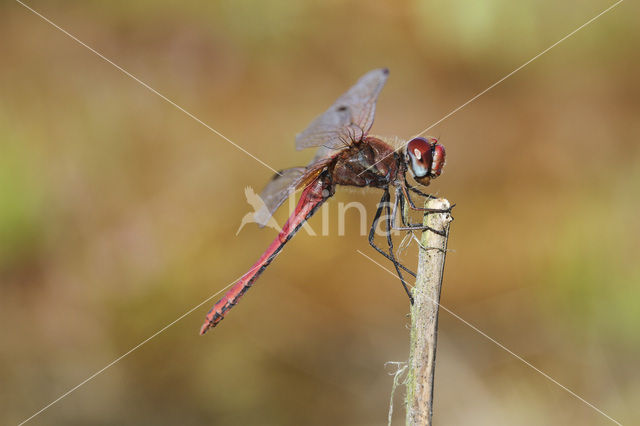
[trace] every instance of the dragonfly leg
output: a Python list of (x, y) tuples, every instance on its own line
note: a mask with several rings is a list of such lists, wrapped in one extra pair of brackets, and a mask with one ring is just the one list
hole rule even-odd
[(416, 274), (397, 261), (383, 249), (376, 245), (374, 241), (375, 233), (376, 228), (381, 216), (382, 212), (387, 204), (388, 206), (389, 194), (387, 193), (382, 195), (383, 196), (378, 206), (372, 225), (370, 229), (368, 240), (370, 245), (377, 251), (391, 261), (410, 275), (416, 278)]
[(453, 204), (447, 209), (435, 209), (419, 207), (416, 206), (410, 196), (408, 189), (417, 193), (422, 196), (429, 198), (436, 198), (435, 196), (428, 194), (422, 192), (408, 184), (405, 178), (405, 185), (398, 185), (403, 196), (408, 201), (409, 205), (412, 210), (420, 211), (430, 213), (450, 213), (455, 204)]
[(387, 241), (389, 248), (389, 254), (394, 265), (397, 273), (406, 292), (410, 300), (410, 303), (413, 304), (414, 300), (411, 292), (400, 270), (400, 264), (395, 258), (394, 253), (393, 242), (391, 233), (393, 228), (393, 223), (395, 219), (392, 215), (391, 207), (388, 202), (389, 198), (389, 191), (387, 188), (383, 197), (384, 200), (386, 198), (385, 208), (387, 215), (386, 222), (387, 220)]
[[(422, 224), (416, 223), (411, 223), (407, 221), (406, 216), (406, 206), (403, 195), (397, 191), (396, 194), (394, 204), (393, 211), (391, 215), (393, 219), (392, 224), (392, 229), (400, 231), (426, 230), (430, 230), (440, 235), (445, 236), (438, 231)], [(400, 227), (396, 225), (396, 221), (398, 205), (400, 205), (400, 213), (401, 221), (403, 226)]]
[(407, 189), (421, 196), (432, 199), (438, 198), (433, 195), (425, 193), (416, 188), (409, 184), (405, 176), (405, 185)]
[[(399, 227), (394, 225), (393, 230), (404, 231), (423, 231), (428, 230), (442, 236), (445, 236), (444, 231), (440, 231), (424, 225), (421, 223), (412, 223), (407, 220), (407, 214), (405, 200), (406, 199), (411, 206), (413, 203), (406, 189), (397, 188), (396, 195), (396, 201), (394, 207), (394, 218), (396, 214), (396, 206), (400, 203), (400, 215), (402, 224), (403, 226)], [(417, 209), (414, 204), (413, 208), (428, 213), (446, 213), (450, 212), (454, 205), (453, 205), (448, 209)], [(436, 198), (427, 194), (426, 194), (422, 194), (430, 198)], [(411, 186), (406, 188), (412, 188)]]
[(430, 227), (419, 224), (409, 224), (409, 226), (401, 227), (394, 227), (393, 230), (404, 231), (419, 231), (417, 230), (423, 231), (427, 230), (435, 233), (442, 236), (446, 236), (446, 233), (442, 231), (436, 230)]

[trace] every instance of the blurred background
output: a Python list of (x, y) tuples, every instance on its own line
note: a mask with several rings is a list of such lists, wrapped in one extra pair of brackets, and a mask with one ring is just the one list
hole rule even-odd
[[(260, 190), (273, 173), (14, 1), (0, 5), (0, 237), (0, 424), (17, 424), (246, 272), (276, 234), (249, 224), (235, 237), (241, 217), (251, 210), (244, 197), (245, 185)], [(625, 425), (640, 422), (640, 296), (640, 195), (640, 74), (638, 4), (625, 2), (430, 131), (447, 147), (447, 167), (430, 189), (456, 203), (441, 303)], [(294, 136), (368, 70), (385, 65), (391, 76), (379, 99), (373, 133), (410, 138), (612, 4), (603, 0), (578, 2), (484, 0), (480, 1), (188, 1), (32, 1), (28, 4), (276, 169), (307, 164), (314, 151), (294, 151)], [(32, 420), (31, 425), (138, 424), (179, 425), (386, 425), (392, 381), (387, 361), (406, 361), (408, 354), (408, 301), (398, 281), (355, 251), (360, 250), (382, 262), (360, 233), (357, 211), (348, 214), (346, 236), (337, 236), (337, 203), (358, 201), (368, 206), (369, 223), (380, 192), (340, 189), (329, 203), (330, 236), (297, 235), (220, 327), (201, 338), (197, 330), (216, 297)], [(435, 422), (441, 425), (604, 425), (612, 422), (445, 312), (441, 313), (437, 360)], [(394, 424), (403, 424), (402, 387), (396, 392)], [(402, 254), (402, 261), (415, 267), (416, 245)], [(320, 216), (310, 222), (319, 229)]]

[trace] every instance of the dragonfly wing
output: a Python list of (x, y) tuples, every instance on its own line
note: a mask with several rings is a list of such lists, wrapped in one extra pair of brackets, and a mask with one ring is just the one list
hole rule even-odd
[(262, 206), (254, 215), (255, 222), (261, 227), (265, 226), (273, 214), (277, 209), (290, 195), (294, 193), (298, 184), (305, 174), (306, 167), (296, 167), (280, 171), (280, 175), (276, 174), (267, 185), (260, 194), (260, 198), (262, 201)]
[(275, 175), (260, 194), (260, 199), (262, 200), (261, 207), (254, 215), (255, 222), (261, 227), (264, 227), (269, 221), (274, 213), (296, 190), (306, 186), (314, 180), (325, 168), (330, 163), (331, 159), (323, 159), (319, 161), (313, 162), (307, 167), (298, 167), (286, 169)]
[(300, 150), (308, 147), (319, 146), (326, 151), (318, 154), (316, 158), (328, 156), (345, 147), (353, 140), (359, 140), (368, 133), (373, 123), (377, 98), (388, 77), (388, 69), (384, 68), (370, 71), (362, 77), (326, 111), (318, 117), (302, 132), (296, 136), (296, 148)]

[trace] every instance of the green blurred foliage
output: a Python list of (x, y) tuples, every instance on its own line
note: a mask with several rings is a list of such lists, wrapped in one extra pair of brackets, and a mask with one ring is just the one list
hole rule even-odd
[(37, 250), (38, 242), (43, 230), (43, 211), (45, 206), (44, 195), (37, 179), (30, 167), (30, 163), (37, 160), (37, 153), (29, 152), (25, 138), (18, 134), (6, 123), (0, 122), (0, 134), (3, 140), (0, 157), (0, 269), (10, 269), (18, 265), (23, 258), (28, 257), (31, 251)]
[[(538, 279), (547, 279), (555, 304), (547, 304), (548, 300), (540, 300), (541, 306), (559, 308), (566, 312), (566, 321), (586, 335), (595, 335), (607, 343), (622, 350), (632, 350), (640, 345), (640, 336), (636, 333), (640, 318), (640, 304), (636, 296), (640, 280), (640, 264), (637, 259), (640, 248), (640, 224), (637, 220), (640, 209), (640, 199), (631, 195), (640, 193), (640, 170), (636, 164), (635, 168), (621, 173), (613, 170), (606, 186), (601, 184), (590, 190), (575, 194), (574, 206), (561, 221), (553, 250), (549, 252), (546, 261), (547, 266)], [(600, 189), (598, 197), (594, 197), (592, 189)]]

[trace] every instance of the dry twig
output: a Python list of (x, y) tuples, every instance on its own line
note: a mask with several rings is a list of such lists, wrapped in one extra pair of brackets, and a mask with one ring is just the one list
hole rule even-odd
[[(424, 224), (436, 231), (442, 231), (443, 235), (426, 229), (422, 234), (416, 283), (413, 291), (414, 303), (411, 310), (411, 335), (409, 367), (407, 381), (407, 392), (406, 403), (407, 409), (406, 424), (411, 426), (418, 425), (432, 425), (435, 365), (438, 319), (438, 312), (449, 229), (449, 225), (452, 219), (450, 213), (427, 213), (424, 219)], [(431, 209), (449, 209), (451, 204), (445, 199), (430, 199), (424, 206)]]

